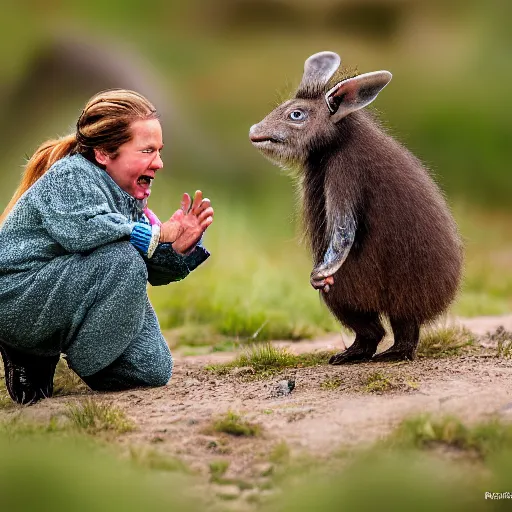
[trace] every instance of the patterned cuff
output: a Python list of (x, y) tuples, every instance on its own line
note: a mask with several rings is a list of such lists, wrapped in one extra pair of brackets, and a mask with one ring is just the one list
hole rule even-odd
[[(147, 255), (149, 247), (153, 237), (153, 232), (152, 227), (148, 225), (143, 223), (139, 222), (135, 223), (130, 236), (130, 242), (139, 250), (145, 255)], [(154, 253), (154, 247), (153, 250)]]
[(149, 245), (147, 251), (147, 258), (150, 259), (153, 255), (159, 243), (160, 235), (160, 225), (154, 223), (151, 227), (151, 231), (152, 233)]

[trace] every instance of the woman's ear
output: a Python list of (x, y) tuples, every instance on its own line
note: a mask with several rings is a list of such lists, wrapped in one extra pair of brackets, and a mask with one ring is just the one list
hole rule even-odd
[(94, 155), (97, 162), (102, 165), (106, 165), (110, 162), (111, 158), (104, 152), (98, 149), (94, 149)]

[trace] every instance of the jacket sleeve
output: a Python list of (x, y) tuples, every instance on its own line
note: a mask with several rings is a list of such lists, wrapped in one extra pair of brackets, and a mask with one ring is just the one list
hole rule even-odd
[(150, 259), (144, 257), (148, 271), (148, 281), (153, 286), (165, 285), (177, 281), (184, 279), (187, 275), (208, 258), (210, 254), (206, 249), (199, 244), (187, 255), (182, 255), (175, 252), (170, 243), (163, 243), (158, 245)]
[(51, 237), (69, 252), (84, 252), (109, 243), (125, 238), (129, 238), (134, 228), (138, 223), (131, 222), (123, 215), (119, 213), (114, 213), (109, 205), (107, 197), (99, 185), (91, 179), (87, 179), (71, 169), (61, 168), (56, 172), (49, 171), (45, 177), (34, 185), (35, 189), (31, 195), (31, 202), (40, 215), (43, 226), (48, 232)]

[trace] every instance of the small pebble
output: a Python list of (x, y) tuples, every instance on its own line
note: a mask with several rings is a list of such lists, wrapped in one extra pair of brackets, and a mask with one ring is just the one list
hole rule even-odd
[(286, 396), (290, 394), (293, 390), (295, 387), (295, 380), (291, 380), (287, 379), (289, 380), (284, 380), (280, 381), (274, 389), (273, 396)]

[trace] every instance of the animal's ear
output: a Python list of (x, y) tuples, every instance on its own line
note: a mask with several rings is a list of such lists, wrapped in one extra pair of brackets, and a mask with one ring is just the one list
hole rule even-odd
[(390, 81), (392, 77), (391, 73), (387, 71), (377, 71), (364, 74), (348, 79), (342, 81), (337, 84), (326, 93), (325, 98), (330, 111), (332, 112), (331, 120), (335, 123), (352, 112), (360, 109), (368, 105), (376, 98), (378, 94)]
[(314, 94), (321, 91), (326, 85), (338, 68), (341, 62), (340, 56), (333, 52), (325, 51), (314, 54), (305, 61), (304, 72), (301, 82), (297, 91), (297, 95), (304, 94)]

